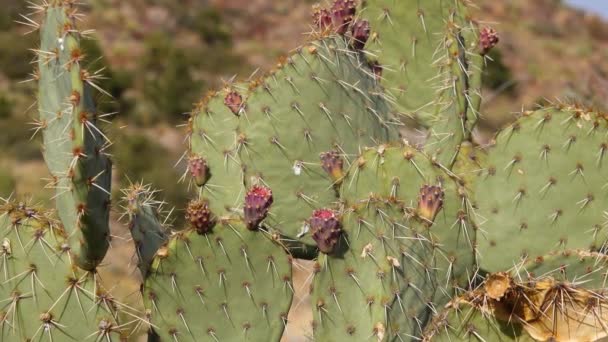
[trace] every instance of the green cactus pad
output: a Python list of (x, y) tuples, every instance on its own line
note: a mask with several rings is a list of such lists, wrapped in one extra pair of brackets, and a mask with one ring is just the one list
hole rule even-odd
[(122, 341), (121, 337), (125, 337), (137, 322), (122, 325), (117, 321), (118, 310), (123, 309), (109, 294), (98, 285), (94, 274), (81, 271), (72, 264), (71, 252), (62, 228), (43, 211), (23, 205), (6, 204), (0, 210), (0, 270), (0, 341), (82, 341), (87, 340)]
[(435, 304), (442, 305), (440, 298), (445, 298), (443, 303), (447, 302), (438, 282), (440, 278), (437, 274), (434, 250), (431, 238), (418, 231), (416, 225), (408, 220), (403, 208), (396, 205), (374, 201), (358, 209), (349, 209), (342, 215), (343, 237), (332, 254), (322, 254), (317, 261), (311, 297), (314, 314), (313, 324), (315, 339), (321, 341), (366, 340), (370, 338), (380, 341), (407, 339), (412, 336), (420, 336), (421, 328), (430, 317)]
[[(367, 0), (363, 2), (357, 14), (370, 22), (372, 34), (365, 48), (369, 55), (377, 56), (379, 64), (384, 66), (381, 83), (389, 94), (397, 101), (397, 107), (401, 113), (412, 116), (426, 127), (430, 127), (435, 119), (434, 106), (438, 88), (451, 73), (446, 62), (451, 57), (446, 46), (446, 37), (453, 34), (449, 31), (458, 26), (467, 10), (464, 2), (436, 0), (423, 1), (415, 0), (401, 0), (397, 6), (394, 0)], [(457, 42), (453, 41), (453, 45), (458, 47)]]
[(496, 143), (483, 162), (485, 166), (471, 186), (475, 195), (476, 218), (480, 226), (478, 243), (481, 267), (490, 272), (507, 269), (519, 262), (522, 256), (539, 257), (551, 250), (563, 248), (574, 249), (587, 249), (600, 246), (606, 239), (606, 208), (604, 204), (608, 199), (608, 182), (607, 169), (608, 157), (607, 118), (600, 114), (572, 107), (550, 108), (527, 113), (496, 137)]
[(158, 251), (145, 285), (144, 296), (154, 329), (163, 341), (234, 341), (241, 340), (264, 341), (279, 341), (284, 330), (293, 294), (291, 274), (291, 260), (282, 247), (278, 246), (262, 231), (248, 231), (242, 222), (234, 220), (221, 221), (207, 235), (200, 235), (194, 230), (187, 230), (175, 234), (169, 241), (168, 245)]
[[(394, 0), (367, 0), (361, 2), (359, 16), (369, 21), (372, 32), (366, 47), (366, 54), (373, 57), (383, 69), (381, 80), (388, 97), (392, 98), (397, 111), (406, 117), (406, 124), (409, 121), (428, 129), (428, 140), (427, 149), (434, 154), (441, 155), (442, 162), (447, 165), (453, 161), (458, 145), (470, 132), (470, 126), (466, 123), (469, 112), (477, 114), (479, 110), (479, 89), (480, 77), (483, 66), (483, 59), (477, 50), (478, 30), (469, 17), (466, 2), (458, 1), (429, 0), (425, 1), (413, 0), (402, 0), (397, 6)], [(467, 93), (470, 85), (475, 87), (471, 94)]]
[(473, 251), (476, 241), (476, 227), (470, 216), (471, 207), (467, 196), (451, 173), (443, 166), (429, 159), (425, 154), (407, 146), (392, 146), (382, 145), (362, 153), (352, 166), (343, 182), (340, 190), (342, 199), (349, 205), (360, 205), (377, 198), (387, 198), (398, 202), (409, 209), (412, 215), (416, 215), (417, 205), (421, 190), (426, 185), (440, 187), (444, 196), (442, 206), (437, 213), (430, 229), (434, 242), (440, 246), (440, 256), (437, 261), (444, 267), (442, 275), (444, 284), (450, 283), (453, 277), (459, 278), (461, 282), (466, 270), (472, 271), (473, 265)]
[(138, 264), (141, 274), (145, 277), (157, 251), (168, 239), (167, 229), (164, 223), (160, 221), (160, 213), (163, 203), (154, 199), (155, 191), (151, 190), (150, 186), (139, 183), (133, 185), (126, 189), (122, 190), (124, 195), (123, 200), (124, 216), (128, 217), (128, 224), (137, 254)]
[(470, 302), (463, 298), (458, 298), (448, 304), (433, 320), (427, 327), (425, 332), (424, 341), (442, 342), (465, 341), (509, 342), (513, 341), (524, 342), (534, 342), (535, 340), (525, 333), (521, 325), (515, 324), (511, 324), (496, 319), (489, 308), (485, 308)]
[[(213, 115), (195, 115), (192, 133), (193, 152), (216, 163), (221, 161), (224, 169), (228, 163), (233, 171), (221, 169), (216, 172), (212, 168), (209, 182), (213, 183), (213, 173), (223, 172), (221, 185), (228, 190), (228, 183), (240, 188), (241, 166), (245, 171), (245, 183), (249, 187), (257, 183), (263, 184), (272, 189), (275, 201), (265, 224), (290, 238), (313, 244), (308, 234), (301, 237), (300, 233), (305, 232), (305, 222), (314, 208), (328, 205), (337, 200), (337, 193), (332, 185), (335, 181), (321, 168), (320, 153), (337, 150), (347, 162), (363, 146), (397, 137), (388, 112), (388, 106), (380, 95), (381, 91), (375, 84), (374, 75), (358, 54), (351, 50), (343, 37), (330, 36), (312, 42), (300, 48), (283, 62), (273, 73), (262, 79), (253, 82), (247, 92), (236, 86), (213, 97), (199, 111)], [(233, 190), (227, 194), (230, 198), (219, 203), (230, 203), (233, 207), (241, 202), (242, 195)], [(203, 132), (213, 132), (211, 138), (216, 140), (216, 144), (202, 142)], [(230, 179), (228, 173), (235, 175)], [(227, 103), (234, 104), (232, 109)]]
[(39, 108), (39, 126), (43, 133), (44, 143), (44, 158), (54, 178), (50, 186), (56, 189), (56, 199), (58, 212), (66, 230), (79, 266), (87, 270), (93, 270), (102, 260), (109, 245), (109, 211), (111, 176), (111, 163), (103, 152), (106, 145), (106, 138), (96, 125), (98, 120), (97, 113), (93, 99), (94, 78), (82, 66), (86, 53), (80, 49), (80, 33), (75, 29), (76, 9), (67, 2), (51, 1), (45, 8), (45, 13), (41, 28), (41, 46), (38, 52), (39, 84), (38, 104)]
[(240, 142), (240, 122), (237, 116), (225, 106), (224, 99), (232, 91), (238, 91), (243, 94), (247, 88), (247, 84), (238, 84), (218, 92), (210, 94), (198, 104), (191, 121), (190, 144), (190, 157), (197, 157), (204, 158), (209, 169), (206, 183), (201, 187), (201, 195), (210, 199), (210, 207), (214, 213), (227, 213), (232, 214), (241, 207), (245, 193), (243, 168), (238, 153), (242, 146)]

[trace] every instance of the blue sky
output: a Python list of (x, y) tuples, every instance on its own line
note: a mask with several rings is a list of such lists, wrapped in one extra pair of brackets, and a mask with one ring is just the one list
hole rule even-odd
[(567, 0), (568, 3), (574, 6), (594, 12), (608, 19), (608, 0)]

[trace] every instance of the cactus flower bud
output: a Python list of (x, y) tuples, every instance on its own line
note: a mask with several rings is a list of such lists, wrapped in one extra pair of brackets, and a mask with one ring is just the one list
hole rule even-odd
[(332, 23), (332, 19), (329, 10), (321, 8), (317, 5), (313, 8), (313, 23), (322, 31), (324, 31), (331, 27)]
[(198, 187), (204, 186), (210, 177), (209, 168), (205, 159), (199, 156), (191, 156), (188, 160), (188, 170)]
[(428, 223), (432, 223), (438, 213), (443, 207), (444, 195), (444, 191), (440, 186), (436, 186), (424, 185), (420, 190), (418, 200), (418, 216), (420, 217)]
[(344, 176), (343, 168), (344, 164), (343, 160), (339, 154), (335, 151), (320, 153), (321, 165), (324, 171), (328, 173), (332, 179), (336, 184), (340, 184), (343, 180)]
[(367, 42), (370, 36), (370, 23), (366, 20), (358, 20), (352, 25), (351, 30), (352, 37), (353, 41), (352, 40), (352, 45), (355, 50), (362, 50)]
[(207, 200), (193, 200), (190, 201), (186, 210), (186, 214), (185, 218), (196, 231), (201, 235), (210, 232), (216, 222), (209, 208)]
[(224, 103), (233, 113), (234, 114), (238, 116), (240, 113), (243, 107), (243, 99), (241, 95), (237, 92), (236, 91), (232, 91), (228, 93), (224, 99)]
[(329, 254), (333, 252), (335, 247), (339, 240), (342, 233), (342, 228), (341, 223), (338, 218), (335, 211), (328, 209), (320, 209), (314, 211), (311, 218), (309, 219), (309, 223), (312, 233), (312, 237), (315, 241), (320, 251), (326, 254)]
[(348, 28), (351, 23), (356, 12), (356, 4), (354, 0), (335, 0), (331, 8), (331, 13), (333, 25), (337, 34), (343, 35), (347, 32)]
[(488, 53), (493, 47), (497, 45), (499, 41), (499, 37), (495, 29), (488, 27), (481, 28), (479, 42), (481, 50), (481, 54), (484, 55)]
[(273, 197), (271, 189), (263, 186), (259, 186), (255, 185), (247, 193), (245, 197), (244, 212), (244, 217), (248, 230), (255, 230), (266, 217), (268, 213), (269, 209), (273, 202)]

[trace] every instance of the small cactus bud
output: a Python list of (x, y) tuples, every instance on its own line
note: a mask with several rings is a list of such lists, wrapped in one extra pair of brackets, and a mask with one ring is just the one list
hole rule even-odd
[(497, 45), (499, 41), (499, 37), (495, 29), (488, 27), (483, 27), (480, 32), (480, 40), (479, 42), (481, 50), (481, 54), (484, 55), (488, 53), (491, 49)]
[(205, 159), (199, 156), (191, 156), (188, 161), (188, 169), (197, 186), (201, 187), (205, 185), (210, 177), (209, 168)]
[(320, 154), (320, 158), (322, 163), (322, 167), (324, 171), (328, 173), (331, 177), (335, 184), (340, 184), (344, 178), (344, 174), (343, 170), (344, 164), (343, 160), (339, 154), (335, 151), (328, 151)]
[(354, 23), (351, 28), (352, 39), (353, 39), (352, 43), (352, 47), (356, 50), (362, 50), (367, 42), (370, 36), (370, 23), (366, 20), (359, 20)]
[(318, 4), (313, 7), (313, 21), (314, 25), (318, 27), (321, 31), (324, 31), (331, 27), (332, 23), (332, 19), (329, 10), (321, 8)]
[(248, 230), (255, 230), (266, 217), (268, 213), (269, 209), (273, 202), (273, 197), (271, 189), (263, 186), (259, 186), (255, 185), (247, 193), (245, 197), (244, 212), (244, 217)]
[(347, 32), (348, 28), (351, 23), (356, 12), (356, 4), (354, 0), (335, 0), (332, 6), (331, 11), (332, 20), (336, 33), (343, 35)]
[(228, 93), (224, 99), (224, 103), (233, 113), (234, 114), (238, 116), (240, 113), (243, 107), (243, 101), (242, 97), (239, 93), (235, 91), (232, 91)]
[(489, 298), (496, 300), (500, 300), (506, 293), (510, 289), (511, 285), (511, 278), (508, 273), (501, 272), (490, 274), (486, 280), (484, 285), (486, 294)]
[(436, 216), (443, 206), (444, 192), (440, 186), (436, 186), (424, 185), (420, 190), (419, 194), (418, 203), (417, 215), (428, 223), (432, 223)]
[(185, 218), (196, 231), (201, 235), (210, 232), (213, 227), (215, 223), (214, 217), (209, 208), (207, 200), (194, 200), (190, 201), (186, 210), (186, 214)]
[(334, 210), (326, 209), (320, 209), (314, 211), (311, 218), (309, 219), (309, 223), (312, 233), (312, 237), (315, 241), (320, 251), (326, 254), (329, 254), (333, 252), (335, 247), (339, 240), (342, 233), (342, 229), (341, 224)]

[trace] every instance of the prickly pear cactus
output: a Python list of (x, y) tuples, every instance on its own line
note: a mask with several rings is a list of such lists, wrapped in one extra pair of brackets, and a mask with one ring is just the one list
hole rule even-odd
[[(401, 340), (422, 336), (422, 329), (436, 309), (449, 301), (453, 285), (466, 281), (466, 271), (473, 272), (473, 247), (475, 243), (475, 231), (467, 215), (467, 199), (459, 191), (458, 183), (448, 173), (422, 153), (408, 146), (394, 147), (384, 145), (362, 153), (350, 168), (341, 186), (342, 208), (338, 218), (330, 217), (322, 211), (316, 211), (310, 221), (313, 236), (322, 252), (315, 267), (315, 276), (312, 293), (315, 338), (320, 341), (363, 340), (372, 336), (379, 341)], [(340, 220), (341, 234), (327, 234), (334, 220)], [(334, 248), (327, 248), (328, 241)]]
[[(592, 341), (608, 337), (606, 306), (606, 207), (608, 184), (605, 169), (608, 116), (565, 104), (525, 113), (517, 122), (497, 135), (495, 146), (487, 151), (476, 148), (471, 135), (479, 116), (484, 55), (499, 41), (495, 30), (478, 27), (468, 14), (469, 1), (336, 0), (328, 7), (315, 6), (312, 37), (262, 78), (229, 84), (200, 101), (188, 123), (188, 179), (199, 192), (184, 211), (188, 227), (172, 232), (160, 217), (162, 204), (148, 185), (136, 184), (124, 190), (123, 207), (135, 246), (138, 266), (145, 279), (142, 289), (146, 312), (138, 312), (116, 300), (99, 284), (96, 269), (108, 249), (111, 164), (105, 153), (106, 137), (96, 125), (100, 118), (92, 101), (98, 75), (82, 68), (86, 54), (78, 44), (85, 36), (74, 27), (79, 15), (75, 1), (50, 0), (31, 7), (43, 17), (41, 24), (29, 23), (41, 31), (41, 47), (37, 51), (40, 117), (36, 129), (43, 132), (45, 158), (52, 174), (60, 224), (49, 211), (9, 202), (0, 208), (0, 302), (0, 336), (3, 341), (128, 340), (142, 324), (150, 327), (150, 341), (280, 341), (293, 297), (292, 257), (315, 259), (314, 278), (311, 290), (314, 337), (317, 341), (369, 340), (386, 341)], [(425, 146), (396, 141), (403, 116), (407, 126), (427, 129)]]
[(403, 116), (405, 122), (414, 127), (418, 126), (428, 129), (426, 148), (431, 154), (435, 154), (448, 166), (454, 159), (461, 141), (469, 136), (478, 116), (481, 94), (481, 76), (484, 66), (483, 59), (484, 49), (479, 46), (479, 30), (468, 14), (469, 1), (417, 0), (404, 0), (397, 3), (393, 0), (362, 0), (358, 13), (359, 18), (369, 23), (370, 37), (365, 52), (374, 58), (378, 68), (382, 73), (379, 79), (396, 112)]
[(495, 145), (484, 158), (482, 171), (471, 186), (475, 197), (476, 216), (480, 226), (478, 249), (481, 268), (491, 272), (509, 268), (523, 256), (537, 257), (557, 248), (580, 249), (598, 248), (605, 240), (606, 204), (608, 198), (608, 179), (606, 175), (606, 162), (608, 150), (607, 128), (608, 122), (606, 115), (571, 106), (562, 106), (524, 113), (520, 119), (498, 134)]
[(0, 307), (0, 340), (5, 341), (51, 341), (88, 340), (118, 341), (127, 336), (134, 323), (121, 324), (118, 320), (118, 311), (123, 309), (99, 283), (96, 274), (81, 270), (73, 263), (73, 256), (67, 237), (67, 233), (51, 216), (49, 212), (22, 204), (4, 204), (0, 209), (0, 269), (0, 299), (2, 303)]
[(266, 77), (251, 82), (248, 87), (236, 84), (205, 99), (197, 110), (191, 124), (191, 159), (205, 160), (210, 175), (202, 187), (202, 192), (210, 201), (211, 208), (218, 213), (236, 214), (242, 202), (245, 186), (262, 185), (272, 188), (276, 200), (264, 224), (294, 240), (300, 240), (308, 244), (314, 243), (307, 231), (306, 220), (315, 208), (337, 201), (337, 193), (331, 184), (339, 182), (323, 170), (320, 154), (334, 150), (345, 158), (347, 165), (360, 148), (378, 141), (386, 141), (397, 136), (389, 113), (388, 104), (376, 84), (372, 71), (350, 47), (343, 37), (334, 33), (327, 33), (299, 48)]
[(84, 38), (74, 25), (79, 14), (73, 2), (52, 0), (40, 6), (44, 18), (40, 25), (41, 39), (41, 47), (37, 51), (39, 92), (38, 97), (39, 119), (37, 128), (43, 132), (44, 144), (44, 157), (53, 177), (50, 187), (56, 189), (55, 197), (59, 215), (67, 233), (77, 265), (87, 270), (93, 270), (102, 260), (109, 246), (109, 227), (111, 164), (104, 151), (106, 147), (106, 137), (97, 126), (98, 118), (92, 92), (95, 87), (95, 76), (82, 67), (86, 54), (80, 47), (80, 40)]
[(282, 247), (273, 241), (272, 237), (261, 231), (248, 230), (241, 220), (217, 218), (217, 223), (203, 224), (201, 218), (206, 215), (197, 207), (198, 213), (190, 213), (190, 218), (197, 217), (191, 228), (175, 234), (164, 247), (159, 250), (153, 263), (145, 287), (144, 298), (151, 314), (151, 324), (162, 341), (207, 341), (249, 340), (256, 341), (278, 341), (282, 335), (293, 296), (291, 273), (291, 259)]

